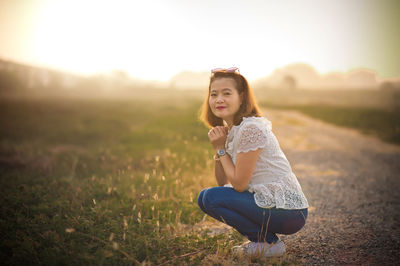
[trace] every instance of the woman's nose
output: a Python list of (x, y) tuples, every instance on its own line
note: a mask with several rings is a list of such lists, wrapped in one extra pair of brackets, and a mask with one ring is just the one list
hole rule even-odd
[(224, 97), (218, 96), (216, 100), (217, 103), (223, 102), (223, 98)]

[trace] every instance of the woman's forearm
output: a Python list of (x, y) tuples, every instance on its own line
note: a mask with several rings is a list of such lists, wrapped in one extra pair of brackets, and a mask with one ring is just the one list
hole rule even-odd
[(215, 161), (215, 174), (217, 182), (219, 186), (223, 186), (228, 183), (229, 183), (225, 174), (224, 170), (220, 161)]
[(254, 171), (256, 164), (261, 152), (261, 148), (254, 151), (250, 151), (246, 153), (238, 153), (236, 157), (236, 164), (234, 164), (231, 158), (228, 154), (220, 157), (220, 161), (227, 179), (227, 182), (231, 183), (231, 184), (236, 191), (241, 192), (245, 191), (248, 186)]
[(237, 173), (236, 167), (231, 158), (228, 154), (219, 158), (226, 177), (228, 183), (230, 183), (236, 191), (241, 192), (245, 191), (247, 189), (253, 170), (254, 169), (245, 169), (248, 167), (242, 167), (243, 172)]
[(222, 168), (227, 180), (227, 183), (232, 183), (230, 184), (234, 185), (235, 181), (233, 180), (235, 175), (235, 167), (230, 156), (227, 154), (224, 156), (220, 157), (220, 162), (221, 168)]

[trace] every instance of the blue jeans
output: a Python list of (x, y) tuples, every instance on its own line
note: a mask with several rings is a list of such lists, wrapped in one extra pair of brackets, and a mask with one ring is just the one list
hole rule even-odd
[(212, 217), (235, 228), (241, 234), (247, 237), (250, 241), (257, 242), (264, 242), (273, 243), (277, 242), (279, 238), (276, 234), (293, 234), (299, 231), (305, 224), (308, 213), (308, 209), (293, 210), (272, 208), (262, 208), (256, 205), (254, 198), (254, 194), (247, 191), (240, 193), (229, 187), (213, 187), (202, 190), (198, 197), (198, 204), (201, 210)]

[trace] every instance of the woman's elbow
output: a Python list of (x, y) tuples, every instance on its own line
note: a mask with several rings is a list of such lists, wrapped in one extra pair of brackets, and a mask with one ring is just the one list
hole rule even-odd
[(239, 192), (243, 192), (247, 190), (249, 184), (250, 178), (235, 178), (233, 179), (237, 182), (231, 182), (235, 191)]
[(241, 193), (247, 190), (247, 185), (245, 186), (241, 185), (243, 186), (240, 186), (236, 185), (238, 186), (233, 186), (234, 190), (240, 193)]

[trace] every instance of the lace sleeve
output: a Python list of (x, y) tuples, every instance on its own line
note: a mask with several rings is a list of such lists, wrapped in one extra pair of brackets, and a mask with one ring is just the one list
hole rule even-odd
[(250, 151), (254, 151), (260, 148), (264, 148), (267, 144), (267, 135), (265, 130), (263, 130), (259, 127), (257, 125), (251, 124), (252, 125), (247, 125), (242, 129), (240, 133), (238, 147), (237, 152), (239, 153), (243, 152), (245, 153)]

